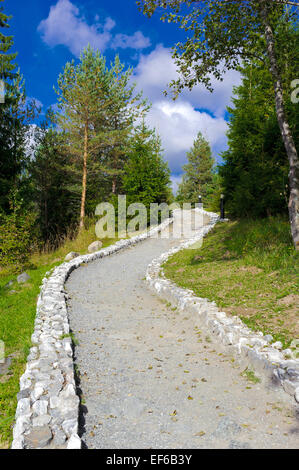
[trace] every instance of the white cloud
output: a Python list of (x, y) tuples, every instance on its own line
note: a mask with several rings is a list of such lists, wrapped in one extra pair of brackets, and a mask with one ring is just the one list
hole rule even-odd
[[(165, 156), (169, 163), (172, 172), (179, 175), (182, 171), (182, 166), (186, 161), (186, 153), (191, 147), (199, 130), (210, 143), (215, 158), (222, 151), (227, 148), (227, 140), (226, 136), (227, 124), (225, 117), (226, 106), (230, 103), (233, 85), (237, 85), (240, 80), (239, 74), (233, 71), (226, 74), (223, 82), (214, 82), (215, 90), (212, 94), (200, 86), (195, 87), (192, 92), (184, 91), (176, 101), (172, 100), (170, 96), (164, 98), (163, 93), (169, 82), (177, 77), (176, 67), (171, 55), (171, 51), (159, 44), (154, 51), (147, 55), (141, 55), (139, 62), (135, 70), (134, 76), (138, 89), (142, 89), (152, 103), (152, 107), (147, 117), (147, 121), (150, 126), (156, 128), (162, 139), (162, 144), (165, 150)], [(204, 109), (210, 112), (201, 111), (198, 109)]]
[(171, 184), (173, 191), (174, 194), (176, 195), (178, 188), (178, 187), (182, 180), (182, 174), (179, 175), (173, 174), (171, 176)]
[(151, 43), (149, 38), (145, 37), (141, 31), (137, 31), (131, 36), (129, 36), (125, 34), (117, 34), (114, 39), (112, 45), (112, 47), (116, 49), (119, 48), (125, 49), (126, 48), (143, 49), (148, 47), (152, 44)]
[(215, 156), (226, 147), (226, 139), (227, 123), (223, 117), (213, 117), (206, 113), (195, 110), (190, 103), (182, 100), (176, 102), (172, 102), (165, 99), (154, 103), (146, 119), (149, 125), (156, 128), (162, 139), (162, 144), (165, 151), (165, 156), (169, 163), (171, 170), (176, 173), (180, 172), (182, 166), (186, 161), (186, 152), (190, 149), (199, 130), (210, 143)]
[[(140, 88), (144, 90), (145, 96), (149, 96), (152, 101), (163, 98), (163, 91), (168, 89), (167, 85), (173, 80), (178, 78), (177, 70), (170, 49), (164, 47), (160, 44), (149, 55), (141, 55), (139, 63), (135, 71), (135, 78)], [(230, 103), (233, 86), (238, 86), (241, 82), (240, 73), (233, 70), (228, 70), (224, 76), (223, 81), (217, 81), (213, 76), (211, 80), (214, 90), (212, 94), (202, 85), (195, 86), (192, 91), (186, 90), (182, 92), (181, 97), (192, 104), (194, 108), (201, 109), (207, 109), (216, 116), (223, 116), (227, 107)], [(171, 99), (171, 91), (168, 98)]]
[(98, 15), (95, 16), (95, 24), (89, 25), (81, 14), (79, 8), (69, 0), (58, 0), (57, 4), (52, 6), (47, 19), (43, 20), (38, 26), (38, 30), (41, 34), (44, 42), (51, 47), (58, 45), (64, 45), (69, 48), (72, 53), (78, 57), (83, 49), (89, 44), (94, 48), (98, 49), (103, 53), (108, 47), (141, 49), (150, 46), (150, 41), (139, 31), (135, 32), (132, 36), (121, 34), (117, 34), (114, 38), (111, 32), (117, 24), (112, 18), (108, 17), (101, 23)]

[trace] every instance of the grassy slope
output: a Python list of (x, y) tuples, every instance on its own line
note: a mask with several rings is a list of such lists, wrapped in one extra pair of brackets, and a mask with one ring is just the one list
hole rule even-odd
[[(54, 252), (47, 254), (34, 254), (31, 259), (32, 266), (25, 271), (30, 275), (30, 279), (26, 284), (20, 285), (15, 281), (16, 275), (7, 269), (0, 271), (0, 338), (5, 344), (5, 357), (12, 356), (12, 365), (0, 376), (0, 448), (9, 446), (12, 439), (12, 429), (17, 401), (16, 396), (19, 390), (19, 379), (23, 372), (31, 343), (31, 335), (33, 331), (36, 309), (36, 303), (40, 288), (41, 282), (47, 271), (63, 262), (65, 255), (71, 251), (76, 251), (84, 255), (89, 244), (96, 240), (92, 225), (89, 230), (83, 231), (76, 240), (67, 240), (63, 246)], [(117, 240), (104, 240), (103, 247), (108, 246)], [(4, 287), (10, 280), (14, 280), (14, 284), (8, 288)], [(15, 294), (10, 294), (10, 290), (16, 290)]]
[(192, 289), (197, 296), (214, 300), (227, 314), (238, 315), (252, 330), (259, 330), (273, 335), (274, 339), (282, 341), (284, 347), (288, 347), (292, 340), (299, 337), (298, 312), (299, 299), (298, 290), (299, 257), (293, 248), (289, 231), (289, 221), (279, 218), (272, 218), (265, 220), (244, 220), (226, 223), (219, 223), (206, 238), (201, 249), (193, 250), (185, 250), (171, 257), (164, 266), (165, 275), (182, 287)]

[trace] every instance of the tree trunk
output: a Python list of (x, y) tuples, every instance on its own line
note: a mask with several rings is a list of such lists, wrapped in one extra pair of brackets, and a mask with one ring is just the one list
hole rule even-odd
[(283, 93), (282, 84), (278, 68), (276, 57), (273, 32), (269, 21), (267, 5), (264, 0), (261, 0), (261, 14), (264, 26), (267, 46), (267, 51), (270, 63), (270, 69), (272, 76), (274, 85), (276, 109), (277, 118), (290, 166), (289, 175), (289, 184), (290, 194), (288, 206), (292, 237), (295, 248), (299, 251), (299, 163), (297, 151), (295, 145), (287, 119), (284, 107)]
[(82, 188), (81, 206), (79, 230), (82, 230), (84, 227), (85, 209), (86, 195), (87, 173), (87, 169), (88, 147), (88, 125), (86, 122), (84, 132), (84, 146), (83, 167)]

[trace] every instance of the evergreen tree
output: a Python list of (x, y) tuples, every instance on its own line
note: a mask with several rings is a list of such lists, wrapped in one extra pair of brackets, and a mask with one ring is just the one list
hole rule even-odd
[(81, 195), (80, 228), (83, 227), (86, 212), (92, 212), (99, 201), (117, 192), (117, 187), (120, 188), (124, 165), (128, 151), (128, 142), (135, 120), (144, 114), (147, 109), (146, 101), (141, 99), (141, 93), (134, 94), (135, 85), (130, 85), (132, 69), (125, 70), (117, 55), (110, 68), (106, 67), (106, 60), (98, 51), (94, 52), (89, 45), (81, 55), (80, 62), (76, 67), (74, 62), (66, 64), (64, 71), (58, 79), (59, 89), (58, 93), (62, 112), (58, 118), (59, 125), (64, 130), (65, 150), (71, 157), (74, 178), (76, 182), (78, 171), (78, 164), (83, 166), (82, 174)]
[[(0, 79), (6, 81), (5, 85), (9, 87), (9, 80), (15, 79), (16, 73), (15, 75), (16, 64), (13, 62), (17, 55), (17, 53), (9, 53), (9, 52), (13, 45), (13, 36), (6, 36), (2, 30), (2, 29), (9, 28), (8, 20), (12, 18), (3, 13), (4, 7), (0, 5), (0, 67)], [(0, 0), (0, 4), (4, 2), (4, 0)]]
[(195, 140), (191, 149), (187, 154), (188, 164), (184, 165), (183, 169), (185, 172), (181, 183), (178, 189), (177, 200), (183, 202), (198, 203), (198, 196), (202, 196), (202, 202), (206, 205), (211, 194), (214, 180), (213, 175), (213, 169), (214, 161), (209, 143), (204, 138), (200, 132), (199, 132)]
[[(243, 77), (242, 84), (234, 90), (233, 107), (228, 109), (230, 115), (228, 136), (229, 150), (223, 153), (224, 164), (218, 168), (223, 179), (223, 185), (228, 208), (231, 214), (240, 217), (244, 216), (263, 217), (280, 213), (287, 213), (287, 209), (289, 193), (288, 178), (288, 164), (275, 113), (275, 104), (273, 99), (271, 77), (268, 71), (255, 63), (242, 67), (241, 71)], [(290, 114), (290, 122), (293, 128), (294, 136), (297, 137), (298, 107), (296, 117), (294, 108)]]
[[(4, 35), (3, 29), (9, 28), (8, 20), (11, 18), (3, 13), (3, 5), (0, 8), (0, 79), (3, 87), (1, 91), (3, 96), (4, 103), (0, 103), (0, 209), (7, 212), (9, 209), (8, 193), (12, 184), (15, 179), (19, 169), (17, 162), (12, 162), (11, 148), (12, 134), (11, 130), (13, 125), (10, 106), (15, 105), (15, 98), (11, 82), (15, 77), (16, 64), (14, 63), (17, 53), (8, 53), (13, 45), (13, 37)], [(1, 4), (4, 0), (0, 0)]]
[[(138, 4), (142, 7), (143, 12), (151, 17), (158, 8), (162, 7), (165, 11), (161, 18), (177, 24), (188, 33), (187, 41), (178, 43), (174, 49), (174, 56), (180, 72), (178, 80), (173, 80), (172, 85), (176, 95), (180, 93), (184, 87), (191, 89), (198, 83), (202, 83), (212, 92), (211, 78), (222, 79), (225, 70), (238, 68), (241, 59), (249, 62), (255, 59), (259, 61), (267, 68), (271, 75), (276, 114), (282, 140), (288, 157), (289, 167), (289, 199), (288, 206), (291, 232), (295, 249), (299, 249), (299, 161), (295, 141), (286, 107), (286, 98), (291, 90), (285, 86), (282, 78), (284, 67), (288, 62), (280, 62), (283, 51), (280, 47), (280, 40), (278, 32), (281, 21), (290, 24), (298, 19), (298, 1), (278, 0), (203, 0), (199, 2), (192, 0), (138, 0)], [(287, 8), (288, 4), (296, 8)]]
[(151, 203), (168, 203), (170, 198), (170, 173), (167, 162), (164, 161), (162, 155), (161, 141), (159, 136), (157, 136), (154, 130), (150, 130), (143, 122), (141, 125), (137, 126), (131, 140), (131, 149), (128, 156), (128, 160), (124, 168), (123, 189), (127, 197), (128, 204), (133, 203), (142, 203), (149, 209)]
[(30, 162), (29, 169), (31, 179), (32, 191), (31, 196), (36, 205), (37, 220), (39, 235), (43, 243), (50, 243), (51, 247), (57, 245), (60, 239), (74, 228), (76, 223), (76, 212), (80, 206), (80, 200), (76, 191), (72, 190), (73, 186), (72, 177), (68, 170), (68, 158), (66, 154), (61, 151), (61, 141), (64, 136), (55, 129), (54, 116), (52, 113), (48, 113), (45, 122), (36, 131), (35, 140), (37, 144), (34, 159)]
[(112, 194), (116, 194), (120, 189), (124, 165), (127, 158), (128, 147), (130, 135), (137, 118), (142, 118), (149, 108), (145, 100), (142, 99), (142, 93), (135, 94), (135, 84), (130, 84), (133, 71), (132, 67), (124, 71), (124, 66), (120, 61), (117, 55), (112, 68), (113, 74), (113, 79), (110, 90), (109, 123), (109, 127), (107, 135), (107, 165), (106, 170), (112, 179)]
[(0, 79), (4, 85), (4, 103), (0, 103), (0, 210), (8, 213), (11, 209), (10, 201), (12, 193), (22, 190), (26, 182), (24, 177), (24, 173), (27, 163), (26, 148), (26, 134), (30, 124), (37, 112), (35, 102), (27, 103), (24, 81), (14, 62), (17, 54), (9, 52), (13, 46), (13, 40), (12, 36), (6, 36), (1, 30), (9, 27), (8, 21), (9, 17), (3, 13), (3, 5), (0, 9)]
[[(65, 139), (64, 148), (67, 154), (74, 157), (74, 169), (80, 161), (82, 176), (81, 203), (79, 228), (83, 229), (86, 208), (87, 174), (95, 158), (105, 144), (105, 133), (109, 114), (108, 109), (110, 102), (109, 90), (113, 77), (112, 71), (107, 69), (105, 59), (98, 51), (94, 52), (89, 45), (81, 54), (79, 65), (75, 65), (74, 61), (66, 64), (63, 72), (59, 77), (58, 82), (59, 88), (57, 92), (61, 111), (58, 117), (58, 124), (63, 130)], [(97, 169), (93, 164), (93, 170)]]

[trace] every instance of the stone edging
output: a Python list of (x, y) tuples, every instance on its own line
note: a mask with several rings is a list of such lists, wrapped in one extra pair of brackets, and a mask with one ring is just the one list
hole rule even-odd
[(181, 250), (187, 248), (204, 237), (215, 225), (220, 220), (217, 214), (203, 212), (210, 217), (210, 223), (202, 228), (195, 237), (180, 244), (154, 260), (147, 268), (146, 279), (149, 288), (162, 298), (170, 302), (182, 311), (198, 315), (201, 322), (211, 334), (216, 335), (231, 352), (239, 362), (248, 367), (252, 367), (259, 373), (277, 383), (282, 385), (283, 389), (299, 403), (299, 360), (295, 359), (289, 360), (285, 357), (293, 353), (290, 349), (281, 351), (281, 344), (278, 342), (271, 345), (273, 338), (269, 335), (264, 336), (262, 332), (252, 332), (239, 318), (228, 316), (223, 312), (218, 310), (216, 303), (203, 298), (196, 297), (192, 291), (180, 288), (165, 277), (161, 266), (169, 257)]
[(83, 264), (112, 254), (155, 235), (172, 223), (174, 219), (167, 219), (163, 223), (147, 232), (129, 239), (121, 240), (115, 244), (92, 254), (79, 256), (67, 263), (65, 262), (47, 274), (43, 280), (37, 303), (37, 308), (34, 332), (31, 339), (33, 344), (30, 351), (25, 372), (20, 379), (20, 388), (14, 424), (12, 449), (37, 448), (54, 448), (81, 449), (81, 440), (78, 433), (79, 399), (76, 393), (72, 343), (70, 332), (66, 302), (67, 295), (64, 289), (64, 285), (71, 272)]

